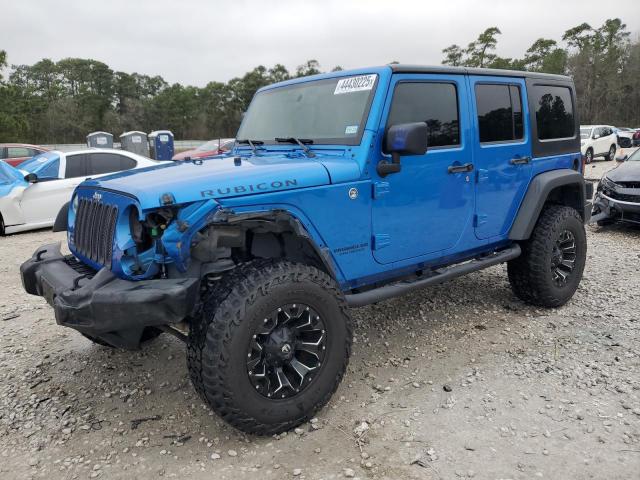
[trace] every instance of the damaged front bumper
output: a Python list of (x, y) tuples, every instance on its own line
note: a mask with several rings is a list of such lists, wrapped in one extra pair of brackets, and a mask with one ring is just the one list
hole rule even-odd
[(20, 266), (23, 287), (27, 293), (43, 297), (53, 307), (57, 323), (75, 329), (84, 334), (101, 339), (115, 346), (125, 348), (137, 348), (144, 328), (179, 323), (191, 314), (198, 300), (199, 279), (190, 277), (139, 281), (128, 281), (116, 277), (106, 267), (96, 272), (71, 256), (63, 256), (60, 250), (60, 242), (39, 247), (31, 258)]
[(619, 221), (640, 224), (640, 201), (636, 202), (614, 198), (602, 192), (597, 192), (594, 199), (593, 205), (593, 209), (590, 223), (595, 223), (601, 221)]

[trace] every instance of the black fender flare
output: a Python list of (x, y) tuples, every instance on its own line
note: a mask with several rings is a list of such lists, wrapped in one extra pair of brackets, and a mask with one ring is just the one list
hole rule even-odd
[(574, 187), (569, 189), (573, 194), (563, 196), (558, 203), (567, 205), (577, 209), (585, 223), (589, 221), (591, 209), (591, 204), (587, 200), (587, 190), (584, 178), (581, 173), (570, 169), (561, 169), (544, 172), (534, 177), (531, 181), (525, 196), (519, 209), (509, 235), (510, 240), (525, 240), (529, 238), (536, 224), (542, 209), (553, 191), (559, 187)]
[(70, 203), (68, 202), (62, 206), (56, 217), (53, 227), (53, 232), (67, 231), (68, 227), (68, 215), (69, 207)]

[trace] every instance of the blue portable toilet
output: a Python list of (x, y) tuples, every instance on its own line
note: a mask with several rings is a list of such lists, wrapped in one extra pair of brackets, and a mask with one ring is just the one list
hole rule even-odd
[(167, 130), (152, 131), (148, 136), (151, 155), (151, 158), (158, 160), (171, 160), (174, 155), (174, 136), (172, 132)]

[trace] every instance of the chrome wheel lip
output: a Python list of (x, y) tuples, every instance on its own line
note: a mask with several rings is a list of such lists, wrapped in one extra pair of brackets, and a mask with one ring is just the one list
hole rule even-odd
[(559, 234), (553, 247), (551, 256), (550, 267), (553, 282), (559, 287), (564, 287), (568, 282), (572, 275), (575, 268), (575, 264), (577, 257), (577, 248), (575, 235), (570, 230), (566, 229)]
[(303, 303), (289, 303), (275, 309), (257, 325), (252, 333), (246, 355), (246, 370), (248, 378), (254, 390), (264, 397), (274, 400), (290, 399), (308, 388), (317, 376), (324, 363), (327, 341), (326, 324), (315, 308)]

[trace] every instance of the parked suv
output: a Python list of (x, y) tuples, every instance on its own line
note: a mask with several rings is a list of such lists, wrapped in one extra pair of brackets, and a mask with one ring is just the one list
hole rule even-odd
[(617, 135), (613, 127), (604, 125), (589, 125), (580, 127), (581, 147), (581, 153), (584, 155), (586, 163), (591, 163), (597, 157), (603, 157), (606, 161), (614, 160), (618, 141)]
[(247, 432), (271, 434), (292, 428), (309, 418), (329, 400), (345, 373), (353, 336), (349, 308), (371, 304), (506, 261), (511, 288), (520, 299), (541, 307), (560, 307), (572, 297), (582, 277), (587, 247), (584, 224), (589, 219), (591, 193), (583, 178), (574, 84), (569, 77), (497, 70), (394, 65), (294, 79), (262, 88), (256, 94), (241, 124), (234, 148), (226, 157), (182, 162), (83, 182), (74, 192), (68, 214), (68, 245), (73, 255), (62, 255), (59, 244), (41, 246), (20, 269), (26, 292), (44, 297), (53, 306), (58, 324), (76, 329), (97, 343), (132, 349), (164, 331), (185, 340), (190, 378), (201, 397), (229, 423)]

